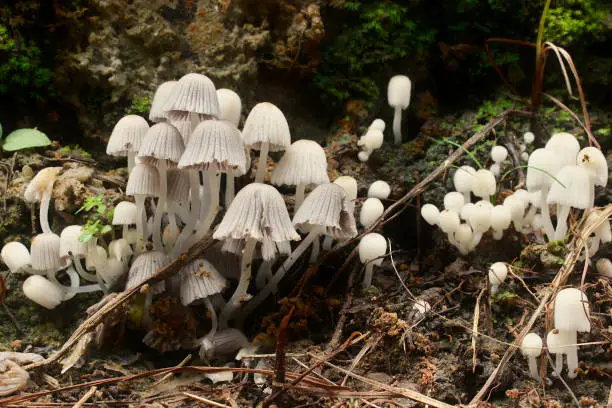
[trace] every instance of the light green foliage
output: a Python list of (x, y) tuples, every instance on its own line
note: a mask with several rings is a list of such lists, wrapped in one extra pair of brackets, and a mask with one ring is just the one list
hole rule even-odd
[(12, 152), (37, 147), (47, 146), (51, 144), (51, 140), (43, 133), (36, 129), (23, 128), (25, 129), (19, 129), (12, 132), (7, 136), (2, 147), (4, 151)]
[(90, 158), (92, 157), (90, 153), (86, 151), (80, 146), (78, 144), (76, 145), (68, 145), (63, 147), (58, 150), (58, 152), (66, 154), (74, 155), (83, 157), (84, 158)]
[(76, 213), (87, 212), (86, 224), (83, 227), (83, 231), (79, 238), (80, 241), (84, 242), (88, 242), (92, 239), (101, 237), (113, 231), (111, 225), (114, 209), (108, 207), (105, 201), (105, 196), (101, 194), (93, 197), (88, 197)]
[(125, 114), (131, 114), (144, 116), (148, 115), (151, 105), (151, 98), (147, 94), (143, 96), (137, 96), (133, 98), (129, 107), (125, 109)]
[(602, 39), (607, 29), (605, 22), (606, 14), (600, 1), (592, 0), (565, 0), (549, 10), (543, 37), (545, 41), (550, 41), (560, 46), (565, 47), (580, 41), (592, 41)]

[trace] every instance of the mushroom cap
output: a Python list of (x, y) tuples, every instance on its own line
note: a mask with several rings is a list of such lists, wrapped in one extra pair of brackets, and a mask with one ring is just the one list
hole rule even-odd
[(454, 232), (454, 236), (457, 243), (466, 247), (471, 244), (473, 237), (473, 231), (470, 225), (462, 223)]
[(429, 203), (425, 204), (421, 207), (421, 215), (429, 225), (437, 225), (440, 212), (438, 208), (434, 205)]
[[(249, 342), (247, 338), (240, 330), (230, 328), (228, 329), (219, 330), (212, 336), (207, 336), (206, 339), (210, 344), (210, 348), (209, 350), (213, 352), (215, 357), (222, 356), (231, 356), (240, 349), (247, 346)], [(200, 356), (207, 354), (208, 353), (202, 353), (202, 348), (200, 351)], [(209, 358), (213, 356), (212, 354), (208, 354)]]
[(145, 119), (137, 115), (127, 115), (119, 120), (114, 127), (107, 145), (106, 152), (108, 155), (117, 156), (127, 156), (128, 152), (138, 152), (144, 139), (145, 135), (149, 129), (149, 125)]
[(127, 194), (132, 196), (136, 195), (155, 196), (159, 196), (161, 192), (161, 185), (159, 172), (155, 166), (145, 163), (141, 163), (134, 166), (129, 176), (126, 191)]
[(507, 158), (508, 154), (506, 147), (499, 145), (497, 145), (492, 147), (491, 152), (490, 152), (492, 160), (497, 163), (501, 163), (502, 162)]
[(559, 182), (552, 183), (547, 199), (547, 204), (556, 204), (581, 209), (587, 209), (590, 205), (590, 201), (592, 184), (588, 171), (582, 167), (575, 165), (569, 165), (564, 167), (554, 176)]
[(31, 255), (32, 269), (39, 271), (54, 270), (59, 268), (62, 266), (59, 254), (60, 244), (60, 238), (57, 234), (51, 233), (43, 233), (38, 235), (37, 235), (32, 239), (30, 251)]
[(590, 332), (591, 328), (590, 321), (590, 315), (588, 298), (583, 292), (576, 288), (567, 288), (558, 292), (554, 303), (554, 327), (560, 330), (567, 331)]
[(469, 202), (463, 205), (459, 213), (460, 219), (468, 221), (473, 211), (476, 206), (476, 204)]
[(383, 131), (377, 128), (370, 128), (362, 137), (360, 142), (366, 151), (370, 152), (377, 149), (381, 148), (384, 141), (384, 136)]
[(588, 216), (585, 226), (589, 226), (595, 223), (599, 223), (594, 232), (597, 238), (603, 243), (607, 243), (612, 241), (612, 232), (610, 228), (610, 222), (609, 218), (603, 220), (599, 220), (601, 215), (599, 211), (591, 211)]
[(501, 173), (501, 170), (500, 163), (494, 163), (489, 167), (489, 171), (491, 171), (494, 175), (495, 177), (499, 177)]
[(248, 238), (252, 238), (262, 242), (266, 241), (276, 243), (283, 241), (299, 240), (300, 238), (293, 226), (285, 205), (282, 195), (272, 186), (260, 183), (252, 183), (239, 190), (213, 235), (214, 239), (224, 240), (225, 239), (244, 240)]
[(605, 276), (609, 278), (612, 278), (612, 262), (607, 258), (600, 258), (596, 263), (596, 269), (597, 271), (600, 275)]
[(167, 173), (167, 199), (177, 203), (185, 203), (189, 201), (190, 195), (190, 188), (189, 175), (187, 171), (180, 169), (169, 169)]
[(180, 78), (178, 82), (173, 88), (163, 108), (166, 111), (180, 111), (194, 113), (211, 116), (215, 118), (219, 116), (219, 104), (215, 87), (213, 83), (207, 76), (196, 73), (189, 73)]
[(200, 123), (194, 130), (190, 137), (184, 152), (179, 163), (179, 168), (183, 168), (203, 170), (213, 170), (224, 172), (235, 169), (242, 173), (246, 173), (246, 157), (244, 151), (244, 145), (238, 129), (232, 123), (225, 121), (216, 121), (208, 120)]
[(261, 150), (261, 144), (266, 142), (269, 143), (269, 151), (278, 151), (285, 150), (291, 143), (291, 139), (289, 127), (286, 118), (280, 109), (271, 103), (267, 102), (262, 102), (253, 107), (245, 121), (242, 133), (245, 145), (256, 150)]
[(360, 162), (364, 162), (364, 163), (368, 161), (372, 151), (360, 151), (357, 156)]
[(161, 122), (152, 126), (146, 134), (141, 147), (138, 152), (138, 157), (142, 163), (151, 164), (159, 167), (159, 161), (164, 161), (168, 167), (175, 167), (179, 161), (185, 149), (184, 143), (181, 135), (178, 129), (169, 123), (165, 122)]
[(474, 175), (472, 187), (472, 191), (475, 196), (483, 198), (487, 198), (494, 194), (496, 190), (496, 182), (494, 174), (490, 171), (486, 169), (478, 169)]
[(495, 262), (489, 267), (488, 274), (488, 278), (491, 285), (498, 286), (505, 281), (506, 277), (507, 277), (508, 269), (507, 265), (503, 262)]
[(523, 339), (521, 343), (520, 349), (522, 356), (536, 357), (540, 355), (542, 350), (543, 342), (542, 338), (536, 333), (528, 333)]
[(474, 231), (480, 233), (486, 233), (491, 226), (491, 213), (493, 208), (486, 205), (478, 205), (478, 202), (470, 211), (468, 222)]
[(309, 140), (298, 140), (291, 144), (287, 149), (272, 174), (271, 182), (276, 185), (309, 185), (313, 184), (317, 185), (329, 183), (329, 177), (327, 173), (327, 160), (325, 152), (319, 143)]
[(386, 254), (387, 248), (387, 241), (383, 235), (376, 233), (368, 233), (361, 238), (358, 245), (358, 249), (360, 260), (364, 264), (371, 261), (376, 266), (381, 266), (383, 259), (382, 257)]
[(387, 199), (391, 193), (391, 189), (390, 185), (386, 182), (381, 180), (377, 180), (369, 186), (368, 193), (368, 197), (371, 198)]
[(25, 266), (31, 264), (31, 258), (30, 253), (28, 249), (22, 242), (13, 241), (8, 243), (3, 246), (0, 252), (0, 256), (11, 272), (14, 273), (18, 271)]
[(88, 270), (95, 270), (102, 269), (105, 265), (107, 261), (108, 256), (105, 248), (99, 245), (96, 245), (91, 247), (88, 246), (88, 250), (85, 258), (86, 268)]
[[(137, 286), (152, 276), (157, 272), (170, 264), (170, 260), (167, 255), (159, 251), (149, 251), (141, 254), (135, 259), (129, 270), (125, 290), (129, 290)], [(153, 294), (159, 293), (165, 291), (165, 285), (164, 281), (152, 286)]]
[(300, 230), (306, 231), (313, 227), (319, 226), (325, 228), (325, 234), (333, 237), (337, 239), (347, 239), (357, 236), (356, 222), (353, 213), (349, 208), (344, 189), (336, 184), (329, 183), (320, 185), (313, 190), (306, 198), (295, 214), (293, 220), (293, 225)]
[(378, 118), (373, 120), (368, 129), (377, 129), (381, 131), (382, 132), (384, 132), (386, 125), (383, 119)]
[(388, 93), (387, 93), (389, 105), (394, 108), (397, 107), (401, 108), (402, 110), (407, 108), (409, 106), (411, 93), (411, 81), (407, 76), (403, 75), (394, 75), (390, 80), (388, 84)]
[(134, 203), (127, 201), (121, 201), (115, 206), (113, 214), (112, 225), (131, 225), (137, 223), (138, 207)]
[(356, 179), (350, 176), (340, 176), (335, 179), (333, 183), (341, 186), (345, 191), (347, 195), (347, 199), (350, 201), (356, 200), (358, 193), (358, 187)]
[(359, 216), (359, 220), (361, 225), (366, 229), (373, 225), (382, 215), (384, 212), (384, 206), (381, 201), (377, 198), (368, 198), (362, 204)]
[(41, 169), (32, 179), (28, 184), (24, 193), (24, 199), (30, 203), (40, 202), (44, 194), (51, 194), (55, 182), (59, 173), (63, 169), (60, 167), (46, 167), (48, 168)]
[(48, 309), (53, 309), (59, 305), (64, 299), (64, 294), (62, 289), (41, 275), (30, 275), (24, 282), (22, 288), (25, 296), (36, 303)]
[(184, 266), (179, 273), (180, 283), (180, 295), (181, 303), (186, 306), (194, 302), (208, 297), (221, 292), (226, 286), (226, 280), (216, 269), (210, 262), (202, 258), (199, 258)]
[(192, 114), (188, 112), (176, 111), (168, 112), (168, 117), (167, 122), (176, 128), (179, 132), (183, 140), (184, 145), (186, 146), (188, 142), (190, 136), (192, 132), (192, 129), (204, 120), (208, 120), (210, 118), (208, 116), (196, 114)]
[(124, 276), (127, 271), (127, 264), (120, 260), (112, 257), (107, 259), (103, 266), (97, 270), (97, 273), (107, 284), (112, 286), (120, 280)]
[(555, 183), (554, 176), (560, 170), (558, 158), (556, 156), (554, 151), (543, 148), (535, 149), (529, 156), (526, 180), (526, 185), (529, 192), (542, 191), (540, 190), (548, 191), (553, 183)]
[(224, 88), (216, 90), (219, 103), (220, 112), (219, 115), (219, 119), (230, 122), (235, 126), (238, 127), (240, 121), (242, 105), (240, 96), (232, 90)]
[(129, 243), (126, 238), (119, 238), (121, 239), (112, 240), (108, 245), (108, 257), (127, 262), (132, 255), (133, 251)]
[(544, 147), (555, 152), (557, 162), (559, 163), (559, 167), (576, 164), (577, 155), (580, 149), (579, 143), (575, 136), (569, 133), (563, 132), (559, 133), (553, 134)]
[(460, 220), (458, 215), (456, 212), (449, 210), (444, 210), (439, 213), (438, 220), (438, 224), (442, 231), (448, 234), (452, 233), (456, 231), (460, 224)]
[(523, 220), (525, 210), (527, 205), (524, 200), (515, 194), (512, 194), (504, 199), (503, 205), (510, 210), (512, 220)]
[(523, 134), (523, 139), (526, 144), (531, 144), (534, 142), (535, 138), (535, 136), (533, 132), (528, 131)]
[(149, 114), (149, 120), (153, 122), (161, 122), (166, 120), (168, 116), (167, 111), (164, 110), (164, 107), (168, 100), (174, 88), (174, 87), (178, 82), (173, 80), (164, 82), (158, 86), (153, 97)]
[(566, 354), (570, 348), (569, 346), (574, 347), (572, 337), (569, 332), (557, 329), (553, 329), (547, 334), (546, 341), (546, 345), (549, 352), (553, 354)]
[(589, 173), (594, 184), (600, 186), (605, 187), (607, 184), (609, 175), (608, 172), (608, 166), (607, 161), (601, 150), (594, 147), (586, 147), (579, 152), (577, 158), (578, 166), (585, 168)]
[(465, 165), (460, 167), (456, 169), (453, 177), (453, 181), (455, 190), (461, 193), (468, 192), (468, 193), (472, 191), (473, 184), (476, 171), (473, 167)]
[(493, 207), (490, 213), (491, 226), (493, 230), (504, 230), (508, 229), (512, 220), (512, 215), (511, 211), (508, 207), (501, 205), (497, 205)]
[(461, 210), (465, 203), (465, 199), (462, 193), (454, 191), (447, 193), (444, 197), (444, 209), (451, 210), (459, 214)]
[(72, 225), (64, 228), (60, 235), (59, 256), (63, 258), (69, 258), (71, 254), (76, 257), (85, 257), (87, 251), (86, 248), (86, 244), (79, 239), (83, 231), (82, 227), (79, 225)]

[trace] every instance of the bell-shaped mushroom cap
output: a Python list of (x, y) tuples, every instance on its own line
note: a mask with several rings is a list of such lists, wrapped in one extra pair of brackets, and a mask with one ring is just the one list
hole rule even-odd
[(351, 238), (357, 235), (356, 225), (353, 213), (348, 209), (346, 197), (346, 193), (342, 187), (332, 183), (318, 185), (306, 198), (295, 214), (293, 219), (293, 223), (295, 227), (305, 232), (313, 227), (318, 226), (325, 228), (325, 234), (333, 237), (337, 239), (346, 239)]
[(521, 343), (520, 350), (522, 355), (525, 356), (537, 357), (541, 354), (543, 343), (542, 338), (538, 334), (534, 333), (528, 333), (523, 339)]
[(347, 195), (347, 199), (350, 201), (356, 200), (358, 193), (358, 187), (356, 179), (350, 176), (340, 176), (335, 179), (333, 183), (341, 186), (345, 191)]
[(178, 81), (167, 81), (158, 86), (156, 90), (152, 101), (150, 110), (149, 115), (149, 120), (153, 122), (162, 122), (168, 118), (167, 111), (164, 110), (164, 107), (168, 100), (174, 88)]
[(388, 102), (390, 106), (394, 108), (398, 107), (402, 109), (406, 109), (409, 106), (411, 93), (411, 83), (410, 79), (406, 76), (402, 75), (396, 75), (391, 78), (388, 84)]
[(472, 191), (475, 196), (483, 198), (487, 198), (494, 194), (496, 190), (496, 182), (494, 174), (490, 171), (486, 169), (479, 169), (474, 175), (472, 187)]
[(60, 244), (60, 238), (57, 234), (51, 233), (43, 233), (38, 235), (37, 235), (32, 239), (30, 251), (31, 255), (32, 268), (38, 271), (54, 270), (61, 267), (61, 262), (59, 254)]
[(359, 146), (363, 146), (364, 149), (369, 152), (381, 148), (384, 141), (384, 136), (383, 131), (377, 128), (369, 128), (367, 132), (363, 135), (358, 143)]
[(489, 281), (492, 286), (498, 286), (502, 284), (505, 280), (507, 276), (508, 270), (507, 265), (503, 262), (494, 262), (489, 268), (488, 273), (488, 277)]
[(567, 288), (558, 292), (554, 303), (554, 328), (565, 331), (590, 332), (591, 329), (590, 318), (589, 304), (587, 296), (581, 291), (575, 288)]
[(612, 241), (612, 232), (610, 228), (610, 222), (609, 218), (601, 220), (601, 211), (590, 211), (585, 224), (587, 228), (595, 224), (599, 225), (595, 229), (594, 233), (599, 240), (603, 243), (607, 243)]
[(44, 193), (50, 194), (58, 175), (62, 168), (60, 167), (48, 167), (39, 171), (28, 184), (24, 193), (24, 198), (28, 203), (40, 202)]
[(472, 190), (473, 182), (476, 171), (473, 167), (465, 165), (460, 167), (456, 170), (454, 174), (453, 179), (454, 186), (456, 191), (462, 193), (470, 193)]
[(271, 182), (276, 185), (296, 185), (303, 184), (308, 185), (313, 184), (318, 185), (330, 182), (327, 172), (327, 159), (323, 148), (316, 142), (309, 140), (298, 140), (289, 146), (273, 172)]
[(191, 114), (188, 112), (176, 111), (168, 112), (168, 117), (167, 122), (174, 126), (179, 132), (183, 140), (184, 145), (186, 146), (192, 131), (193, 127), (200, 123), (203, 120), (207, 120), (207, 116), (203, 115)]
[(20, 242), (13, 241), (4, 245), (0, 252), (0, 256), (11, 272), (14, 273), (18, 271), (27, 265), (31, 264), (31, 257), (29, 251), (25, 245)]
[(112, 286), (120, 280), (124, 275), (127, 271), (127, 264), (121, 260), (114, 258), (108, 258), (102, 267), (97, 270), (97, 274), (109, 285)]
[(122, 201), (115, 206), (113, 214), (112, 225), (129, 225), (136, 224), (137, 220), (138, 208), (134, 203), (127, 201)]
[(535, 136), (533, 132), (528, 131), (523, 134), (523, 139), (526, 144), (530, 144), (534, 142), (535, 138)]
[(553, 134), (544, 147), (555, 152), (556, 160), (559, 164), (560, 168), (567, 165), (575, 165), (576, 163), (577, 155), (580, 149), (579, 143), (574, 135), (564, 132)]
[(387, 199), (391, 193), (391, 189), (390, 185), (386, 182), (381, 180), (377, 180), (369, 186), (368, 193), (368, 197), (371, 198)]
[(603, 276), (610, 278), (612, 278), (612, 261), (609, 260), (611, 259), (605, 258), (600, 258), (596, 263), (596, 267), (597, 273)]
[(381, 217), (384, 212), (384, 206), (381, 201), (377, 198), (368, 198), (362, 204), (359, 216), (359, 220), (361, 225), (365, 228), (369, 228)]
[(168, 199), (174, 202), (179, 203), (184, 203), (188, 201), (190, 193), (189, 176), (188, 172), (180, 169), (169, 169), (167, 175), (167, 193)]
[(246, 173), (246, 158), (244, 150), (244, 145), (238, 129), (228, 121), (214, 121), (208, 120), (200, 123), (191, 134), (184, 153), (179, 162), (179, 168), (183, 168), (205, 170), (211, 169), (226, 172), (231, 169), (236, 169), (242, 173)]
[(497, 145), (492, 147), (491, 152), (490, 152), (492, 160), (496, 163), (500, 163), (504, 161), (507, 157), (508, 156), (508, 152), (506, 148), (505, 147), (500, 145)]
[[(549, 352), (553, 354), (566, 354), (571, 347), (575, 347), (574, 342), (568, 332), (561, 330), (557, 329), (553, 329), (547, 334), (546, 341), (546, 345)], [(558, 368), (560, 370), (562, 369)]]
[(219, 330), (212, 336), (207, 336), (202, 343), (199, 354), (201, 358), (224, 357), (228, 357), (232, 356), (240, 349), (250, 344), (247, 338), (240, 330), (229, 328), (230, 329)]
[(251, 183), (239, 191), (213, 235), (214, 239), (222, 240), (226, 239), (243, 240), (250, 238), (263, 242), (267, 241), (275, 243), (300, 239), (292, 224), (282, 196), (274, 187), (259, 183)]
[(377, 118), (378, 119), (374, 119), (368, 128), (369, 129), (377, 129), (381, 131), (382, 132), (384, 132), (386, 125), (383, 119)]
[(526, 180), (526, 185), (529, 192), (541, 191), (542, 190), (547, 191), (554, 182), (554, 175), (560, 170), (559, 161), (554, 151), (543, 148), (535, 149), (529, 156)]
[(134, 166), (129, 176), (126, 191), (127, 195), (132, 195), (159, 196), (161, 191), (160, 176), (156, 167), (149, 164), (141, 163)]
[(224, 88), (216, 90), (219, 103), (220, 112), (219, 115), (219, 119), (230, 122), (235, 126), (238, 127), (240, 121), (242, 105), (240, 97), (237, 93), (232, 90)]
[(216, 90), (212, 81), (204, 75), (196, 73), (189, 73), (180, 78), (178, 82), (174, 87), (164, 107), (164, 111), (180, 111), (194, 113), (211, 116), (215, 118), (219, 116), (219, 105)]
[(383, 258), (387, 250), (387, 241), (381, 234), (375, 233), (368, 233), (361, 238), (358, 247), (359, 256), (362, 263), (372, 262), (374, 265), (379, 266), (382, 264)]
[(584, 209), (590, 206), (591, 189), (592, 183), (587, 170), (576, 165), (569, 165), (562, 168), (554, 177), (560, 182), (554, 182), (547, 197), (547, 203), (573, 207), (573, 208)]
[(422, 216), (429, 225), (437, 225), (440, 212), (438, 208), (434, 205), (429, 203), (424, 205), (421, 208), (421, 214)]
[(260, 151), (262, 143), (269, 142), (269, 151), (279, 151), (287, 149), (291, 143), (291, 139), (289, 127), (286, 118), (280, 109), (273, 104), (268, 102), (262, 102), (254, 106), (246, 119), (243, 129), (242, 134), (245, 144), (249, 147)]
[(29, 376), (28, 372), (15, 362), (9, 359), (0, 360), (0, 396), (7, 396), (16, 393), (25, 388), (29, 380)]
[(120, 119), (116, 124), (112, 132), (107, 145), (106, 153), (113, 156), (127, 156), (128, 152), (137, 152), (140, 148), (145, 135), (149, 129), (149, 125), (145, 119), (137, 115), (127, 115)]
[(138, 152), (138, 157), (142, 163), (155, 165), (159, 165), (159, 161), (164, 161), (168, 167), (175, 167), (179, 161), (185, 149), (184, 143), (180, 132), (172, 125), (166, 122), (161, 122), (152, 126), (146, 134), (142, 144)]
[(491, 213), (493, 209), (493, 206), (480, 205), (476, 204), (475, 207), (470, 210), (470, 214), (468, 222), (474, 231), (480, 233), (485, 233), (491, 226)]
[(601, 150), (594, 147), (587, 147), (578, 152), (577, 161), (578, 166), (585, 168), (589, 173), (594, 184), (599, 186), (606, 187), (608, 180), (608, 166), (607, 161)]
[(86, 248), (86, 244), (79, 239), (83, 231), (82, 227), (79, 225), (72, 225), (64, 228), (60, 235), (60, 239), (59, 256), (66, 259), (72, 255), (76, 257), (85, 257), (87, 252)]
[(465, 203), (464, 197), (462, 193), (456, 191), (452, 191), (445, 194), (444, 199), (444, 209), (451, 210), (459, 214), (461, 210)]
[[(129, 271), (126, 286), (126, 290), (132, 289), (140, 284), (155, 274), (155, 273), (164, 268), (171, 262), (168, 256), (161, 252), (157, 251), (149, 251), (141, 254), (135, 259)], [(161, 282), (152, 287), (153, 295), (165, 291), (165, 282)]]
[(511, 211), (508, 207), (501, 205), (496, 205), (491, 209), (490, 214), (490, 219), (491, 227), (495, 230), (504, 230), (508, 229), (512, 220), (512, 216)]
[(52, 309), (59, 305), (64, 300), (64, 294), (61, 288), (44, 277), (40, 275), (32, 275), (25, 280), (22, 287), (25, 296), (36, 303), (48, 309)]
[(456, 212), (449, 210), (444, 210), (439, 213), (438, 218), (438, 224), (442, 231), (448, 234), (454, 233), (459, 227), (461, 223), (458, 215)]
[(510, 210), (512, 220), (521, 220), (524, 216), (525, 211), (527, 204), (525, 201), (515, 194), (512, 194), (504, 199), (503, 205)]
[(189, 305), (198, 300), (200, 300), (221, 292), (226, 286), (226, 280), (216, 269), (210, 262), (200, 257), (182, 268), (179, 274), (180, 282), (180, 295), (181, 303), (185, 306)]

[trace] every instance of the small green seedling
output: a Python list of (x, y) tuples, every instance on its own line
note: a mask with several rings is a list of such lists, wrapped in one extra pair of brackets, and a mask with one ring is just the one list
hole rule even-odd
[(86, 243), (92, 239), (101, 237), (113, 231), (113, 229), (110, 223), (113, 217), (114, 209), (109, 209), (104, 200), (105, 198), (103, 194), (92, 197), (88, 197), (76, 213), (87, 212), (88, 214), (87, 219), (82, 232), (79, 238), (80, 241)]

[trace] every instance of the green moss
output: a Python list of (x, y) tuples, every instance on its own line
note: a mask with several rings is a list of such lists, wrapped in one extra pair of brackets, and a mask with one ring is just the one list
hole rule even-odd
[(58, 149), (58, 152), (66, 154), (79, 156), (85, 158), (92, 158), (91, 154), (86, 151), (81, 147), (77, 144), (78, 145), (68, 145)]
[(560, 46), (565, 47), (578, 42), (591, 42), (603, 39), (607, 28), (605, 23), (606, 13), (600, 2), (593, 0), (566, 0), (554, 8), (550, 8), (544, 32), (544, 38), (548, 41), (552, 42)]
[(147, 116), (151, 106), (151, 97), (147, 95), (142, 96), (136, 96), (132, 99), (131, 104), (125, 111), (126, 114), (131, 114), (143, 116)]

